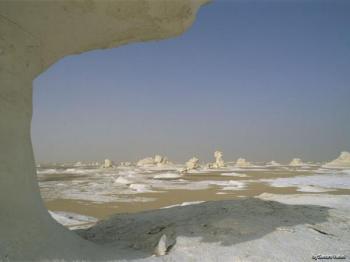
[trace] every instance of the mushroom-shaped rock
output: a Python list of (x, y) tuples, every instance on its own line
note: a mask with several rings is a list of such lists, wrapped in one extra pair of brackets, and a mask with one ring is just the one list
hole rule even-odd
[(345, 151), (343, 152), (341, 152), (340, 156), (336, 159), (325, 164), (324, 167), (335, 168), (350, 168), (350, 153)]
[(52, 64), (66, 56), (97, 49), (121, 46), (129, 43), (174, 37), (184, 32), (193, 22), (198, 8), (207, 0), (181, 0), (159, 1), (149, 0), (127, 1), (108, 1), (94, 0), (84, 1), (62, 0), (58, 1), (0, 1), (0, 150), (0, 208), (0, 261), (42, 261), (50, 260), (73, 261), (114, 261), (118, 256), (115, 249), (102, 248), (80, 238), (55, 222), (49, 214), (42, 201), (36, 178), (36, 171), (30, 134), (32, 113), (32, 81)]

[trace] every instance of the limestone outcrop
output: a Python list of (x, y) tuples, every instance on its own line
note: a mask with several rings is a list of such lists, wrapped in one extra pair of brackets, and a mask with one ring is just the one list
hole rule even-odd
[(238, 158), (235, 164), (236, 167), (250, 167), (253, 165), (245, 159), (243, 158)]
[(335, 168), (350, 168), (350, 153), (345, 151), (343, 152), (341, 152), (340, 156), (332, 161), (329, 162), (324, 165), (324, 167)]
[(54, 260), (77, 261), (88, 260), (93, 261), (116, 260), (118, 256), (115, 249), (102, 248), (78, 237), (54, 221), (43, 204), (36, 178), (36, 171), (30, 134), (32, 111), (32, 81), (54, 63), (66, 56), (93, 50), (120, 46), (128, 43), (173, 37), (181, 34), (193, 23), (198, 9), (207, 0), (172, 0), (156, 1), (152, 0), (108, 1), (93, 0), (85, 1), (74, 0), (46, 1), (5, 1), (0, 1), (0, 159), (0, 208), (0, 261), (35, 261)]

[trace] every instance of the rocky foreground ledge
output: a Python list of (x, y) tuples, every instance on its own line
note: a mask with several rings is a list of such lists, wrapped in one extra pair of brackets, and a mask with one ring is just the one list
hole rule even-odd
[(101, 221), (91, 228), (75, 231), (82, 237), (101, 245), (115, 248), (121, 259), (130, 260), (165, 261), (311, 261), (320, 255), (329, 256), (338, 256), (339, 261), (350, 260), (350, 196), (346, 195), (307, 194), (297, 195), (285, 195), (263, 194), (256, 198), (243, 198), (235, 200), (208, 202), (195, 205), (169, 208), (135, 214), (122, 214), (116, 215), (105, 221)]

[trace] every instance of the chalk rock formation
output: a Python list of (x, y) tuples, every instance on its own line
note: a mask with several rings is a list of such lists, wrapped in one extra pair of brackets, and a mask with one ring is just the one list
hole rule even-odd
[(51, 260), (80, 261), (85, 260), (96, 261), (117, 260), (116, 249), (102, 248), (80, 238), (54, 221), (43, 204), (36, 178), (36, 171), (30, 134), (32, 113), (32, 81), (52, 64), (66, 56), (101, 48), (117, 47), (128, 43), (173, 37), (181, 34), (193, 23), (198, 7), (207, 0), (182, 0), (160, 1), (149, 0), (129, 1), (103, 1), (97, 0), (81, 1), (62, 0), (58, 1), (0, 1), (0, 152), (0, 208), (0, 261), (38, 261)]
[(194, 170), (200, 168), (199, 161), (199, 159), (195, 157), (194, 157), (190, 159), (186, 162), (185, 167), (181, 172), (186, 172), (192, 170)]
[(305, 162), (304, 164), (300, 158), (294, 158), (289, 164), (289, 166), (301, 166), (305, 165)]
[(341, 152), (340, 156), (336, 159), (332, 161), (325, 164), (324, 167), (337, 168), (350, 168), (350, 153), (345, 151), (343, 152)]
[(159, 155), (155, 155), (155, 157), (154, 158), (150, 157), (145, 158), (140, 160), (137, 162), (137, 166), (143, 167), (152, 166), (157, 166), (159, 167), (164, 166), (170, 164), (171, 164), (166, 157)]
[(164, 165), (170, 164), (169, 163), (169, 162), (167, 158), (168, 157), (164, 157), (160, 155), (156, 155), (154, 158), (154, 160), (155, 164), (159, 166)]
[(214, 152), (215, 162), (211, 164), (209, 164), (209, 168), (221, 168), (225, 167), (225, 165), (224, 161), (222, 157), (223, 157), (223, 153), (220, 151), (216, 151)]
[(105, 159), (103, 165), (102, 164), (101, 168), (110, 168), (114, 167), (114, 165), (112, 161), (108, 159)]
[(245, 159), (243, 158), (238, 158), (235, 165), (237, 167), (250, 167), (253, 165)]

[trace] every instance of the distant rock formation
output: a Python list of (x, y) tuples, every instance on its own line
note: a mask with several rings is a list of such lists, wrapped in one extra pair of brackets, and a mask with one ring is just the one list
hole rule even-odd
[(243, 158), (238, 158), (235, 165), (237, 167), (250, 167), (253, 165), (245, 159)]
[(340, 156), (336, 159), (325, 164), (324, 167), (337, 168), (350, 168), (350, 153), (345, 151), (343, 152), (341, 152)]
[(281, 164), (273, 160), (269, 162), (265, 165), (268, 166), (281, 166)]
[(299, 158), (294, 158), (289, 164), (289, 166), (301, 166), (305, 165), (304, 161), (303, 163), (302, 160)]
[(194, 157), (190, 159), (186, 162), (185, 167), (181, 172), (186, 172), (192, 170), (198, 169), (200, 167), (199, 163), (199, 159), (195, 157)]
[(107, 159), (105, 159), (103, 165), (102, 164), (101, 168), (110, 168), (114, 167), (113, 162), (111, 160)]
[(215, 162), (208, 165), (209, 168), (221, 168), (225, 167), (225, 165), (224, 161), (222, 157), (223, 157), (223, 153), (220, 151), (216, 151), (214, 152)]
[(148, 166), (162, 166), (171, 164), (167, 157), (159, 155), (155, 155), (155, 157), (154, 158), (150, 157), (145, 158), (140, 160), (137, 162), (137, 166), (143, 167)]
[(166, 165), (170, 163), (167, 158), (168, 157), (166, 157), (159, 155), (155, 155), (154, 159), (154, 163), (159, 166), (164, 165)]

